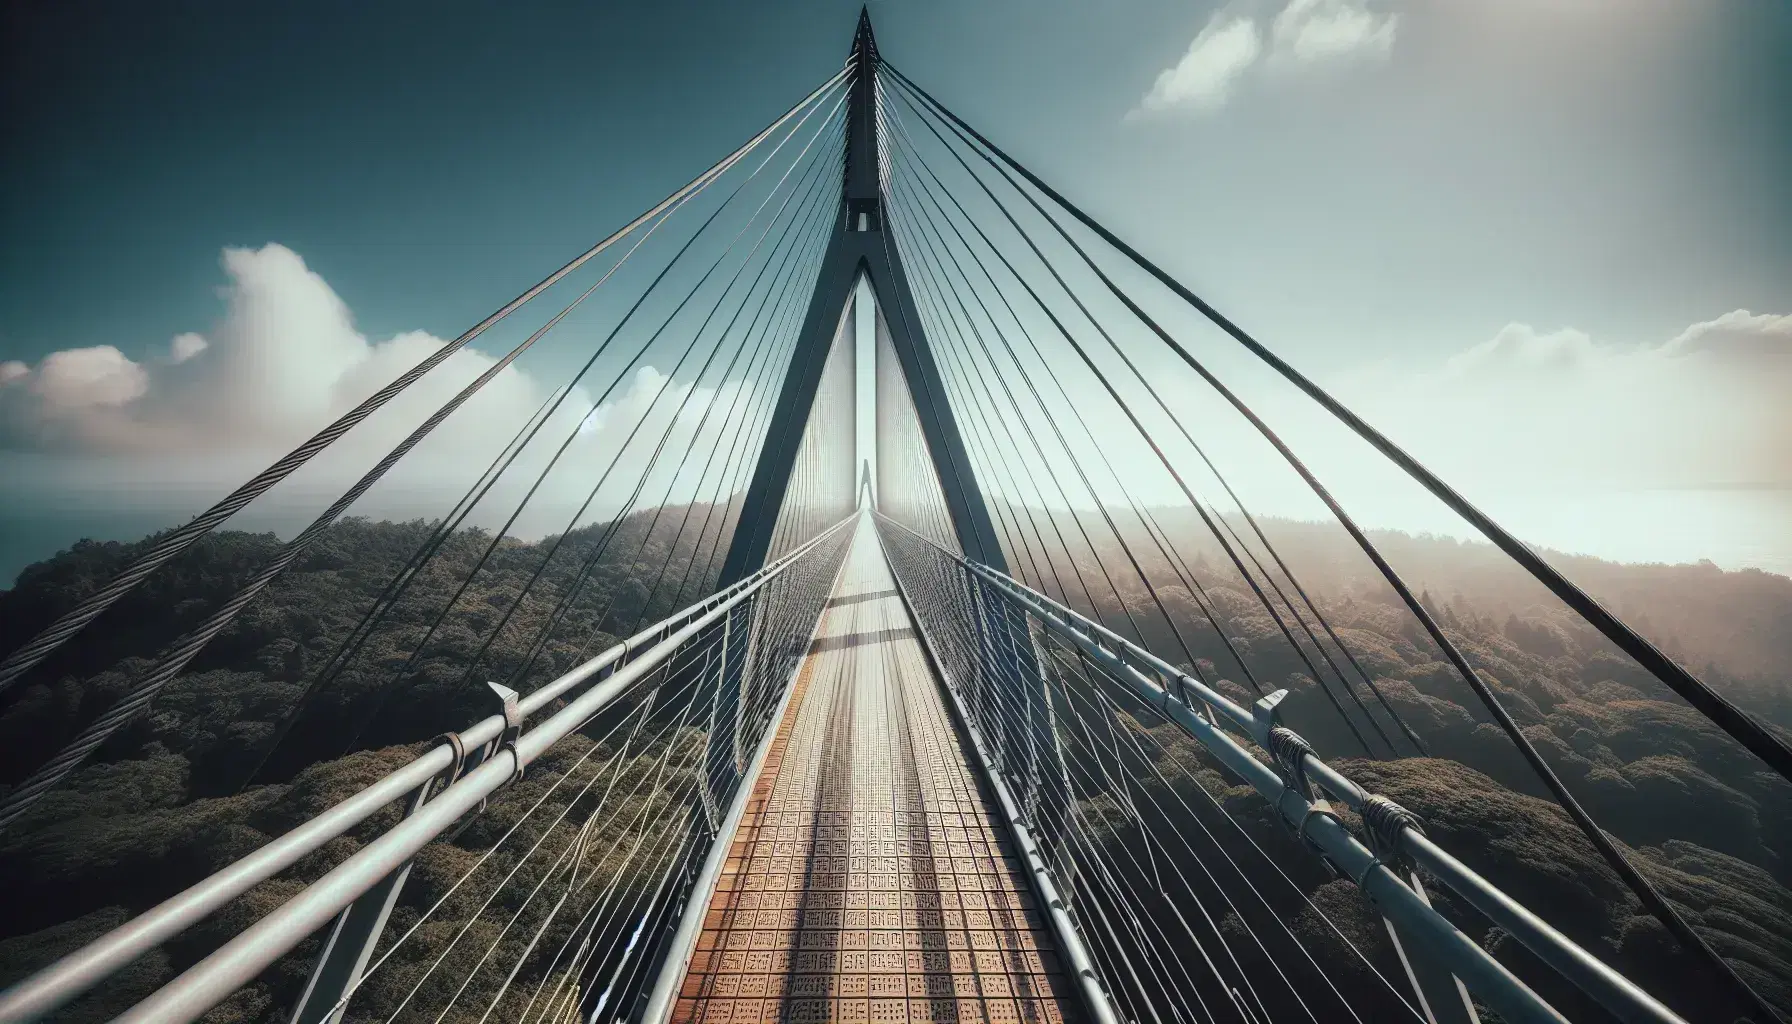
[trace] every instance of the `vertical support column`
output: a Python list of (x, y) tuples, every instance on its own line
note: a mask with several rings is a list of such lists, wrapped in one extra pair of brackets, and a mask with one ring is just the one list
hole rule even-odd
[[(352, 992), (365, 970), (411, 869), (413, 863), (408, 861), (389, 874), (339, 914), (323, 947), (317, 964), (290, 1018), (291, 1024), (332, 1024), (341, 1020), (346, 1010), (345, 996)], [(423, 805), (436, 781), (432, 779), (413, 792), (408, 800), (405, 816), (409, 817)]]
[[(1391, 920), (1384, 918), (1384, 924), (1419, 1001), (1420, 1007), (1429, 1024), (1479, 1024), (1479, 1018), (1463, 983), (1420, 941), (1415, 941), (1413, 936), (1403, 936)], [(1428, 907), (1430, 902), (1417, 872), (1406, 867), (1396, 872)]]

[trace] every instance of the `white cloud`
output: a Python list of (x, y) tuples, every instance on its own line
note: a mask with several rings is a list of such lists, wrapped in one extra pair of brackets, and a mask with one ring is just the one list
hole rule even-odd
[(1134, 113), (1157, 112), (1182, 107), (1204, 110), (1216, 109), (1225, 103), (1235, 83), (1257, 60), (1263, 49), (1259, 29), (1254, 18), (1231, 16), (1221, 12), (1215, 14), (1196, 37), (1177, 64), (1160, 73)]
[(190, 332), (177, 335), (170, 343), (170, 360), (177, 364), (185, 362), (204, 351), (209, 346), (204, 336)]
[(1604, 343), (1577, 329), (1540, 331), (1527, 324), (1510, 324), (1492, 337), (1427, 370), (1385, 365), (1357, 373), (1340, 382), (1341, 398), (1446, 475), (1505, 485), (1520, 480), (1569, 486), (1686, 487), (1719, 484), (1792, 486), (1792, 358), (1792, 316), (1736, 311), (1693, 325), (1666, 342), (1624, 345)]
[(56, 351), (43, 359), (27, 384), (30, 391), (53, 413), (83, 414), (92, 409), (123, 406), (142, 396), (149, 386), (146, 371), (111, 345)]
[(1290, 0), (1286, 8), (1275, 18), (1271, 28), (1272, 56), (1300, 63), (1309, 63), (1346, 58), (1385, 58), (1391, 50), (1397, 29), (1398, 14), (1379, 15), (1368, 9), (1366, 5), (1348, 0)]
[(1664, 349), (1671, 353), (1711, 352), (1720, 356), (1743, 357), (1792, 358), (1792, 315), (1778, 316), (1767, 314), (1755, 315), (1746, 310), (1735, 310), (1711, 321), (1695, 324), (1667, 343)]
[[(1792, 377), (1792, 316), (1738, 311), (1689, 326), (1621, 340), (1578, 329), (1510, 324), (1475, 343), (1327, 374), (1320, 382), (1330, 393), (1527, 543), (1625, 561), (1714, 559), (1727, 567), (1755, 565), (1786, 573), (1792, 541)], [(1252, 406), (1353, 516), (1367, 526), (1477, 539), (1481, 536), (1379, 452), (1237, 345), (1201, 343), (1193, 330), (1203, 362)], [(1230, 500), (1180, 431), (1185, 428), (1254, 513), (1328, 522), (1332, 515), (1261, 434), (1144, 334), (1139, 364), (1174, 410), (1174, 422), (1116, 365), (1112, 378), (1148, 431), (1196, 493), (1224, 508)], [(1072, 385), (1073, 404), (1093, 435), (1087, 435), (1065, 404), (1018, 419), (1001, 412), (1018, 438), (1030, 431), (1044, 440), (1050, 472), (1033, 482), (999, 462), (978, 464), (979, 473), (1032, 502), (1090, 504), (1071, 464), (1055, 447), (1055, 417), (1104, 502), (1179, 507), (1186, 497), (1130, 423), (1085, 374)], [(1112, 463), (1124, 484), (1105, 474)]]
[[(229, 450), (268, 450), (294, 443), (344, 412), (445, 343), (423, 332), (406, 332), (376, 343), (357, 332), (349, 311), (329, 285), (288, 248), (271, 243), (259, 249), (225, 249), (220, 261), (230, 283), (221, 291), (226, 312), (208, 336), (189, 332), (172, 338), (165, 357), (136, 362), (112, 345), (55, 352), (22, 373), (0, 397), (5, 447), (82, 453), (172, 454)], [(470, 347), (454, 355), (395, 400), (355, 434), (394, 440), (494, 362)], [(442, 432), (446, 436), (483, 433), (478, 427), (456, 429), (456, 421), (519, 422), (547, 396), (541, 385), (515, 366), (502, 371)], [(591, 400), (582, 393), (567, 400), (567, 407)]]
[(1224, 106), (1243, 79), (1265, 61), (1288, 69), (1336, 62), (1348, 58), (1385, 58), (1391, 50), (1397, 30), (1398, 14), (1378, 14), (1360, 0), (1290, 0), (1269, 22), (1266, 34), (1254, 16), (1231, 7), (1214, 13), (1175, 65), (1161, 72), (1127, 119), (1179, 109), (1210, 112)]
[[(37, 494), (21, 483), (18, 495), (39, 504), (110, 502), (125, 507), (166, 507), (207, 503), (437, 350), (444, 340), (417, 331), (374, 342), (356, 331), (350, 311), (326, 282), (285, 246), (224, 250), (224, 315), (210, 332), (180, 334), (140, 362), (109, 345), (54, 352), (31, 367), (17, 360), (0, 363), (0, 449), (15, 469), (28, 466)], [(616, 473), (589, 514), (603, 514), (647, 471), (649, 453), (669, 428), (672, 436), (645, 490), (648, 498), (670, 486), (678, 453), (712, 449), (740, 382), (698, 389), (651, 366), (640, 366), (600, 406), (582, 384), (566, 395), (528, 450), (495, 489), (473, 522), (495, 526), (535, 480), (564, 440), (569, 446), (514, 531), (534, 535), (561, 529), (613, 457)], [(557, 390), (517, 363), (505, 368), (393, 469), (355, 511), (380, 516), (439, 516)], [(286, 530), (338, 494), (435, 410), (496, 361), (470, 346), (447, 359), (260, 502), (266, 525)], [(675, 501), (688, 498), (700, 460), (693, 460), (680, 477)], [(696, 423), (712, 404), (715, 410), (697, 438)], [(622, 442), (645, 420), (634, 442)]]

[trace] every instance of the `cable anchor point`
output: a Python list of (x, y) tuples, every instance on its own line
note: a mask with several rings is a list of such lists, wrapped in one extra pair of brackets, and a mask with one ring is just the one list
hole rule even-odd
[(512, 752), (515, 770), (510, 779), (512, 783), (521, 779), (524, 773), (524, 764), (516, 746), (523, 727), (523, 716), (520, 709), (519, 694), (514, 690), (495, 681), (488, 681), (488, 687), (499, 699), (504, 720), (503, 731), (495, 742), (488, 759), (507, 749)]

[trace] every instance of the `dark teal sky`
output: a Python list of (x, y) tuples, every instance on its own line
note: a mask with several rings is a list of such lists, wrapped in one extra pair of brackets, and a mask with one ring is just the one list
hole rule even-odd
[[(1648, 0), (1243, 0), (1239, 3), (885, 0), (870, 5), (884, 54), (1099, 217), (1296, 363), (1345, 389), (1395, 367), (1414, 376), (1382, 390), (1399, 393), (1519, 324), (1546, 338), (1573, 331), (1605, 355), (1656, 352), (1686, 330), (1734, 312), (1792, 315), (1792, 5)], [(370, 341), (414, 329), (449, 338), (730, 150), (841, 64), (858, 9), (857, 2), (316, 3), (9, 4), (0, 27), (6, 145), (0, 152), (0, 359), (32, 365), (52, 351), (109, 344), (140, 360), (185, 331), (207, 332), (222, 314), (220, 250), (277, 243), (291, 249), (338, 294)], [(1278, 16), (1296, 8), (1379, 18), (1390, 44), (1373, 56), (1302, 64), (1264, 53), (1230, 83), (1223, 103), (1129, 115), (1207, 29), (1245, 17), (1270, 41)], [(1763, 454), (1754, 480), (1792, 487), (1792, 441)], [(1617, 383), (1587, 408), (1652, 405), (1644, 384)], [(1688, 421), (1723, 417), (1731, 396), (1709, 393)], [(57, 504), (14, 489), (0, 515)], [(1659, 482), (1686, 484), (1683, 464)]]
[[(1317, 345), (1318, 319), (1284, 307), (1310, 304), (1356, 348), (1474, 342), (1513, 319), (1651, 336), (1734, 308), (1787, 309), (1792, 269), (1792, 12), (1773, 3), (1612, 3), (1604, 32), (1508, 5), (1528, 38), (1505, 42), (1461, 21), (1469, 0), (1400, 3), (1401, 31), (1387, 66), (1312, 87), (1254, 89), (1214, 115), (1125, 124), (1120, 119), (1207, 20), (1205, 4), (888, 1), (872, 5), (884, 52), (1118, 227), (1295, 350)], [(218, 249), (277, 240), (298, 252), (341, 293), (370, 337), (416, 327), (447, 336), (713, 159), (835, 66), (847, 48), (856, 3), (457, 4), (453, 3), (73, 3), (9, 5), (4, 61), (8, 142), (1, 167), (0, 344), (11, 358), (82, 344), (153, 345), (215, 317)], [(1562, 53), (1550, 34), (1586, 36)], [(1646, 31), (1622, 22), (1678, 22)], [(1480, 45), (1481, 67), (1458, 51)]]

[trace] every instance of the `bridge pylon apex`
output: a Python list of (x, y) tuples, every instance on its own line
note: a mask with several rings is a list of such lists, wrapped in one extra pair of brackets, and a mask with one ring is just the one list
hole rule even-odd
[(915, 404), (923, 436), (942, 489), (960, 548), (967, 557), (1005, 572), (1006, 561), (923, 326), (889, 219), (889, 209), (881, 172), (877, 75), (880, 62), (868, 10), (861, 10), (850, 53), (842, 201), (802, 325), (717, 585), (725, 588), (763, 567), (829, 349), (845, 326), (840, 320), (861, 279), (868, 281)]

